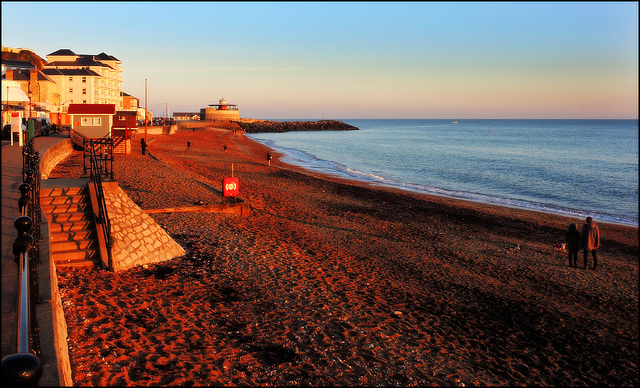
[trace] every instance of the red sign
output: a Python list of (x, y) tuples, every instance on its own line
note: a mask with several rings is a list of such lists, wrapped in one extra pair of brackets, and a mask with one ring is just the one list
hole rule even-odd
[(223, 183), (223, 195), (226, 197), (235, 197), (238, 195), (239, 191), (239, 182), (237, 177), (227, 177), (229, 178), (224, 178)]

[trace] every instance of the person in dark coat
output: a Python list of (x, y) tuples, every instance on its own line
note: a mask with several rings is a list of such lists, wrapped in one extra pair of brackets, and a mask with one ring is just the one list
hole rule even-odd
[(591, 252), (593, 259), (593, 269), (596, 270), (597, 268), (597, 250), (600, 246), (600, 242), (599, 229), (595, 222), (592, 219), (592, 217), (587, 217), (586, 220), (587, 223), (583, 226), (581, 237), (582, 247), (584, 251), (584, 268), (587, 269), (587, 261), (588, 253)]
[(142, 155), (145, 155), (146, 149), (146, 143), (144, 138), (141, 138), (141, 149)]
[(577, 229), (577, 225), (575, 223), (571, 223), (565, 235), (566, 243), (566, 248), (568, 252), (569, 266), (572, 267), (577, 267), (577, 259), (579, 250), (581, 245), (580, 234)]

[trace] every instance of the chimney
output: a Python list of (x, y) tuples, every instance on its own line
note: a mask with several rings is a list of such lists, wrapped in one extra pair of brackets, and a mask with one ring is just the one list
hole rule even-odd
[(38, 80), (38, 75), (37, 70), (30, 70), (30, 81), (35, 82), (39, 81)]
[(8, 80), (13, 80), (14, 78), (14, 70), (6, 70), (5, 78)]

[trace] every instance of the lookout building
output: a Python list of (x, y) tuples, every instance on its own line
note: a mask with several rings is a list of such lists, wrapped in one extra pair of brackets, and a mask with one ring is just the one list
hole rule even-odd
[(233, 104), (228, 104), (226, 100), (224, 98), (220, 99), (218, 104), (211, 104), (206, 108), (202, 108), (200, 111), (200, 119), (209, 122), (229, 122), (236, 121), (240, 119), (239, 112), (237, 105)]

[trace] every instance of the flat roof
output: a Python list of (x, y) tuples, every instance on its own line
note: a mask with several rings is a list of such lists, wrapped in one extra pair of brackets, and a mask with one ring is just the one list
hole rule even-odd
[(68, 114), (115, 114), (116, 110), (115, 108), (115, 104), (69, 104)]

